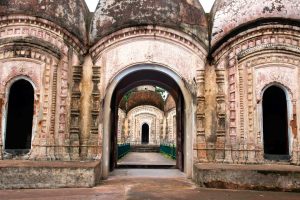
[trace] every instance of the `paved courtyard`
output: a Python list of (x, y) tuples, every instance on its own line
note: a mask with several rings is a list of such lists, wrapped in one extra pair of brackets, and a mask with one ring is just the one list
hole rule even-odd
[(129, 153), (119, 160), (118, 161), (118, 165), (138, 165), (136, 166), (143, 165), (157, 165), (161, 166), (166, 165), (176, 165), (176, 162), (173, 160), (166, 157), (159, 153), (147, 153), (133, 152), (129, 152)]
[(51, 200), (118, 200), (154, 200), (158, 199), (163, 200), (276, 200), (300, 200), (300, 193), (263, 192), (255, 191), (242, 191), (226, 190), (208, 189), (200, 188), (189, 180), (185, 178), (183, 174), (177, 170), (173, 170), (142, 169), (121, 169), (114, 171), (109, 178), (96, 187), (92, 188), (78, 188), (56, 189), (19, 190), (6, 190), (0, 191), (0, 200), (7, 200), (15, 199), (24, 200)]

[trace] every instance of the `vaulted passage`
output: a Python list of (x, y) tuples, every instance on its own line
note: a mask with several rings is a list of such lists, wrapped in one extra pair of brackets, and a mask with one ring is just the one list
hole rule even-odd
[(266, 155), (289, 155), (288, 138), (287, 115), (287, 105), (286, 96), (284, 91), (278, 87), (272, 86), (265, 91), (263, 98), (263, 123), (264, 147), (264, 151)]
[(143, 124), (142, 127), (142, 142), (141, 140), (142, 144), (148, 144), (149, 142), (149, 125), (147, 124)]
[(8, 108), (7, 115), (7, 125), (6, 132), (5, 149), (8, 150), (14, 149), (15, 150), (27, 150), (31, 148), (32, 128), (33, 115), (34, 95), (34, 90), (32, 86), (28, 81), (24, 80), (19, 80), (14, 83), (10, 88)]
[[(131, 73), (126, 76), (119, 82), (114, 91), (112, 96), (111, 103), (111, 122), (110, 149), (110, 170), (112, 171), (117, 165), (117, 161), (118, 155), (117, 151), (118, 147), (117, 141), (118, 131), (118, 111), (121, 100), (128, 91), (139, 86), (149, 85), (162, 88), (166, 90), (172, 97), (176, 103), (176, 138), (174, 138), (175, 142), (176, 166), (179, 170), (183, 171), (184, 169), (184, 137), (184, 119), (183, 121), (184, 113), (184, 99), (181, 91), (178, 85), (168, 74), (154, 70), (138, 70)], [(145, 144), (149, 144), (151, 142), (149, 139), (150, 132), (148, 123), (144, 123), (141, 128), (139, 141)]]

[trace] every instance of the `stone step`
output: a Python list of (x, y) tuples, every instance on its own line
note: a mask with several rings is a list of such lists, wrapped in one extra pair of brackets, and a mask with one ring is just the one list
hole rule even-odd
[(157, 152), (157, 154), (160, 150), (160, 146), (156, 145), (131, 145), (131, 152)]
[(148, 165), (150, 164), (145, 165), (141, 164), (119, 164), (117, 167), (117, 168), (122, 169), (175, 169), (177, 168), (176, 165), (165, 165), (167, 164), (163, 165), (156, 164)]

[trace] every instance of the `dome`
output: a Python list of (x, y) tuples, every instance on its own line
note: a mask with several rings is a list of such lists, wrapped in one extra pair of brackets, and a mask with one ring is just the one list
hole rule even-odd
[(120, 103), (120, 108), (125, 111), (127, 112), (134, 108), (138, 106), (144, 105), (148, 105), (156, 107), (161, 110), (163, 111), (164, 109), (164, 101), (162, 97), (159, 93), (152, 91), (145, 90), (143, 91), (133, 91), (132, 94), (131, 92), (127, 98), (123, 98)]
[(92, 21), (90, 39), (91, 43), (93, 44), (102, 37), (124, 28), (147, 25), (161, 26), (180, 30), (207, 44), (208, 33), (207, 22), (204, 10), (198, 0), (163, 0), (165, 1), (157, 0), (101, 0), (99, 2)]
[(227, 35), (234, 30), (245, 25), (260, 19), (283, 19), (300, 20), (300, 5), (299, 0), (266, 0), (262, 1), (254, 0), (216, 0), (216, 1), (212, 10), (213, 23), (212, 32), (212, 39), (211, 44), (213, 46), (220, 41), (223, 37)]
[(0, 16), (5, 16), (13, 14), (19, 14), (32, 16), (41, 18), (46, 19), (64, 28), (79, 39), (82, 42), (87, 42), (87, 38), (86, 19), (88, 19), (89, 11), (86, 4), (84, 0), (68, 0), (60, 1), (38, 0), (0, 0)]

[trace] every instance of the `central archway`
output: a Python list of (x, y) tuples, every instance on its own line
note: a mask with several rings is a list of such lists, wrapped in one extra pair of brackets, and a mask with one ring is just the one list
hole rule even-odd
[(143, 85), (155, 85), (166, 89), (173, 97), (177, 103), (176, 107), (177, 119), (176, 117), (177, 125), (177, 138), (176, 142), (177, 146), (177, 168), (185, 172), (188, 178), (192, 176), (192, 162), (193, 164), (192, 149), (192, 135), (196, 132), (195, 123), (195, 106), (193, 103), (191, 94), (187, 88), (185, 83), (182, 78), (173, 71), (164, 67), (156, 65), (144, 65), (138, 65), (126, 69), (116, 76), (110, 84), (106, 91), (106, 94), (104, 102), (104, 119), (103, 123), (104, 133), (103, 139), (102, 174), (103, 178), (108, 177), (109, 171), (115, 169), (117, 162), (117, 127), (118, 123), (117, 116), (118, 116), (117, 109), (120, 101), (126, 92), (135, 87)]
[(142, 125), (142, 128), (141, 141), (142, 144), (148, 144), (149, 142), (149, 125), (145, 123), (145, 124)]

